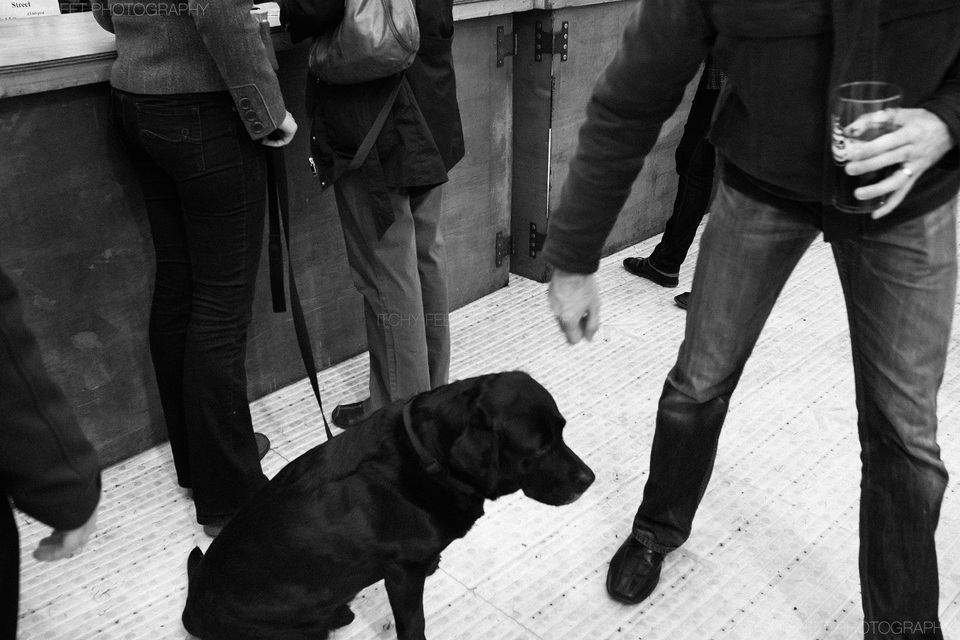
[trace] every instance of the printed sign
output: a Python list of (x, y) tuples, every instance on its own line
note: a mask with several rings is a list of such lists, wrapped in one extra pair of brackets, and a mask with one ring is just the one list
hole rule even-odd
[(60, 15), (59, 0), (0, 0), (0, 19), (10, 19), (48, 15)]

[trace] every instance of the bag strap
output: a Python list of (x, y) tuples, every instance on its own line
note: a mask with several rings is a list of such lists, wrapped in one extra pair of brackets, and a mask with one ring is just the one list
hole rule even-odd
[(283, 287), (281, 230), (285, 238), (287, 253), (288, 279), (291, 312), (300, 353), (315, 396), (319, 406), (328, 440), (332, 439), (333, 435), (324, 414), (312, 347), (295, 279), (290, 241), (289, 198), (284, 151), (280, 148), (268, 148), (266, 153), (267, 167), (267, 183), (270, 227), (269, 258), (271, 290), (274, 312), (285, 311)]
[(352, 171), (360, 168), (366, 159), (373, 147), (382, 129), (396, 99), (404, 79), (404, 74), (400, 74), (397, 82), (377, 116), (373, 124), (358, 148), (358, 149), (346, 170)]

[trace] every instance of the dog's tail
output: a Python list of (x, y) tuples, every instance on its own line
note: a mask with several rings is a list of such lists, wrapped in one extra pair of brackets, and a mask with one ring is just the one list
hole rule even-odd
[(195, 547), (191, 552), (188, 558), (188, 564), (187, 568), (188, 574), (188, 581), (193, 579), (198, 569), (204, 554), (199, 547)]

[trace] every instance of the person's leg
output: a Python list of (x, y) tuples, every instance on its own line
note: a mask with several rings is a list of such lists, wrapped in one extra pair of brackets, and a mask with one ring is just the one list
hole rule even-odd
[(179, 485), (185, 488), (192, 487), (189, 448), (189, 437), (184, 409), (184, 353), (191, 308), (191, 270), (186, 234), (176, 182), (146, 153), (140, 142), (139, 115), (135, 96), (114, 91), (111, 97), (111, 117), (142, 188), (155, 256), (155, 275), (148, 329), (150, 353)]
[(442, 202), (441, 186), (411, 198), (411, 208), (414, 220), (417, 252), (417, 259), (423, 304), (423, 313), (431, 389), (448, 383), (450, 363), (450, 335), (445, 246), (440, 225)]
[(183, 372), (185, 418), (189, 435), (190, 468), (198, 523), (222, 526), (266, 480), (261, 469), (248, 403), (245, 364), (247, 329), (252, 317), (252, 305), (263, 234), (265, 207), (265, 147), (249, 139), (226, 93), (180, 103), (172, 99), (138, 103), (139, 126), (145, 150), (176, 181), (187, 242), (191, 280), (190, 316), (184, 343)]
[(934, 536), (948, 476), (937, 442), (937, 396), (943, 377), (955, 303), (957, 275), (956, 202), (952, 202), (924, 216), (879, 233), (834, 243), (834, 252), (847, 303), (855, 377), (862, 466), (860, 517), (860, 574), (866, 638), (943, 638), (938, 617), (938, 569)]
[(631, 534), (611, 560), (606, 586), (612, 598), (634, 604), (647, 597), (657, 583), (663, 555), (679, 547), (690, 535), (693, 519), (713, 469), (719, 435), (733, 391), (764, 324), (788, 276), (819, 231), (808, 220), (755, 201), (721, 183), (712, 217), (703, 233), (693, 288), (705, 293), (693, 298), (676, 364), (668, 374), (660, 400), (650, 458), (650, 470)]
[(426, 334), (424, 326), (424, 305), (418, 268), (414, 220), (406, 190), (390, 190), (389, 195), (395, 218), (389, 228), (378, 239), (369, 203), (367, 180), (361, 172), (351, 172), (340, 177), (335, 187), (338, 209), (344, 236), (347, 256), (354, 284), (363, 297), (365, 322), (370, 364), (370, 396), (363, 411), (368, 414), (393, 401), (431, 388), (431, 383)]
[(714, 109), (720, 90), (708, 88), (708, 74), (706, 70), (702, 75), (684, 128), (684, 132), (675, 154), (678, 182), (678, 187), (672, 214), (666, 223), (664, 234), (649, 259), (655, 269), (667, 274), (677, 274), (695, 237), (698, 228), (709, 206), (712, 193), (715, 164), (715, 149), (707, 139)]
[(0, 497), (0, 638), (16, 638), (18, 619), (19, 591), (19, 564), (20, 556), (18, 532), (8, 497), (3, 493)]
[(714, 213), (703, 233), (693, 288), (705, 294), (693, 296), (677, 361), (667, 377), (659, 404), (648, 479), (634, 525), (634, 535), (647, 546), (665, 553), (678, 547), (689, 537), (692, 521), (712, 471), (719, 434), (732, 393), (767, 318), (791, 272), (818, 232), (808, 219), (759, 203), (721, 184)]

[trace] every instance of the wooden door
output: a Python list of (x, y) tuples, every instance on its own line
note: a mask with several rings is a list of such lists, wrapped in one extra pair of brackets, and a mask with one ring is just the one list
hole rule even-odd
[[(520, 41), (514, 71), (515, 132), (512, 223), (513, 247), (510, 270), (514, 273), (540, 281), (548, 280), (550, 270), (538, 251), (551, 212), (556, 208), (577, 142), (577, 137), (594, 84), (619, 46), (623, 29), (637, 3), (617, 1), (579, 6), (557, 6), (551, 10), (539, 10), (516, 14), (514, 24)], [(696, 84), (692, 82), (679, 109), (665, 124), (605, 245), (604, 256), (661, 232), (671, 211), (677, 183), (674, 156)], [(536, 43), (551, 41), (566, 28), (568, 50), (537, 54)]]

